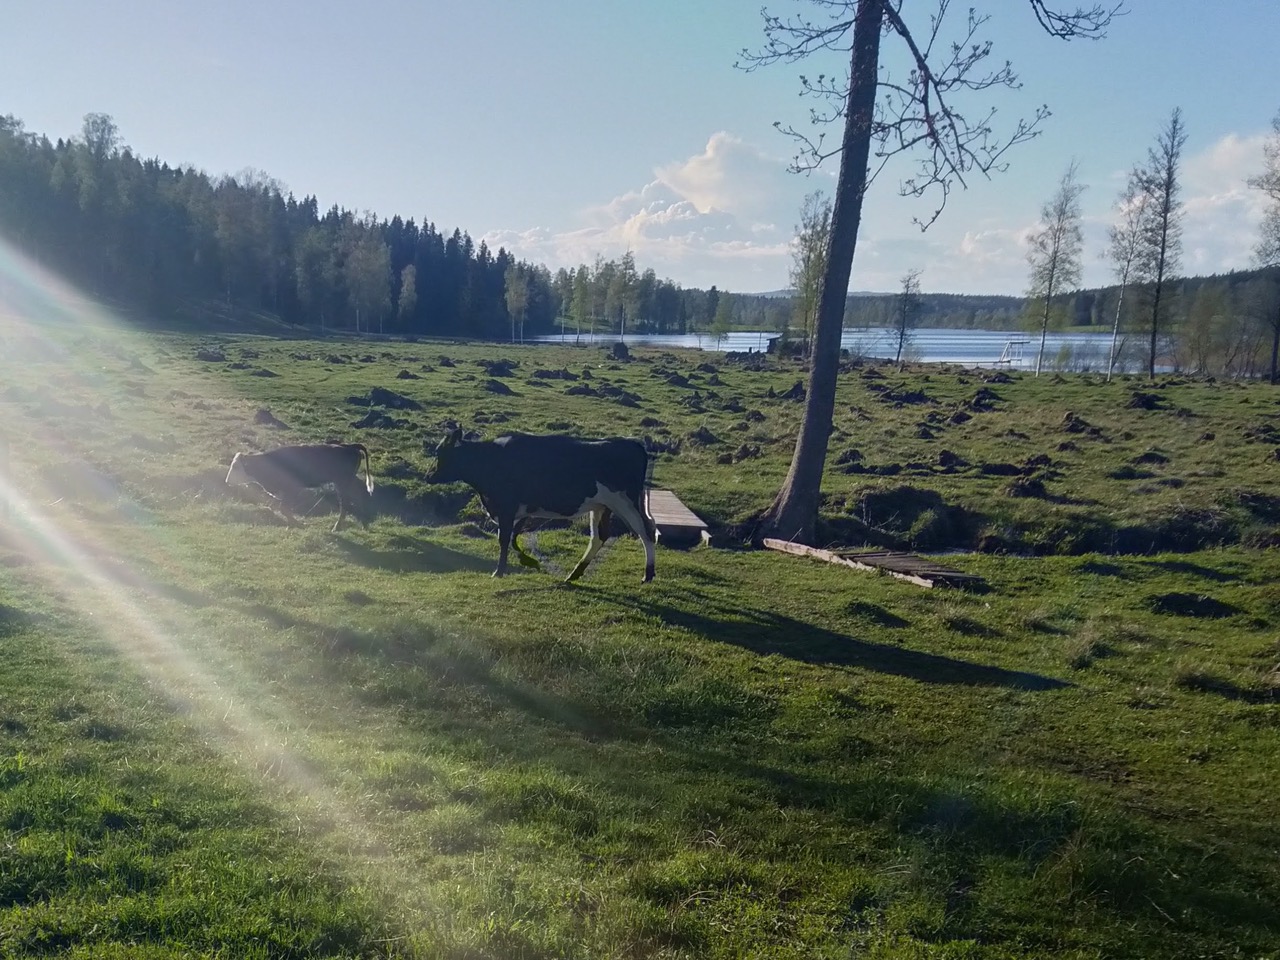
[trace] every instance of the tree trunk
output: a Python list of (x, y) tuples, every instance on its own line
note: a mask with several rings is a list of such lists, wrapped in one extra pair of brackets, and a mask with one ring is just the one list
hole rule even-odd
[(811, 359), (806, 406), (789, 472), (779, 493), (757, 527), (755, 539), (768, 537), (812, 543), (814, 537), (825, 461), (834, 412), (841, 334), (866, 185), (878, 75), (878, 59), (885, 0), (861, 0), (856, 14), (841, 160), (829, 240), (829, 253), (823, 277)]
[(1278, 308), (1277, 315), (1273, 322), (1273, 338), (1271, 354), (1271, 361), (1270, 381), (1273, 386), (1279, 382), (1278, 377), (1280, 373), (1278, 370), (1278, 361), (1280, 361), (1280, 308)]
[(1107, 374), (1107, 382), (1111, 380), (1116, 357), (1116, 348), (1118, 336), (1118, 330), (1127, 281), (1127, 267), (1126, 270), (1126, 279), (1120, 283), (1119, 296), (1114, 319)]
[(1045, 301), (1045, 306), (1041, 322), (1041, 335), (1034, 374), (1035, 378), (1040, 375), (1047, 336), (1047, 328), (1049, 320), (1050, 306), (1049, 294), (1046, 294)]
[(1162, 289), (1162, 283), (1163, 263), (1161, 263), (1155, 284), (1150, 341), (1149, 364), (1149, 379), (1155, 379), (1155, 363), (1157, 351), (1157, 343), (1159, 308)]

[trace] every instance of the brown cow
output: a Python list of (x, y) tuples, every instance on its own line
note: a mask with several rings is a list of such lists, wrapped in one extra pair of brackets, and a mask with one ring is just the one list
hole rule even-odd
[[(368, 505), (374, 489), (367, 448), (360, 443), (326, 443), (286, 446), (262, 453), (236, 453), (226, 477), (227, 484), (257, 484), (271, 496), (291, 524), (295, 519), (288, 503), (289, 499), (301, 489), (316, 488), (330, 483), (336, 488), (340, 512), (332, 530), (337, 531), (349, 506), (362, 524), (367, 524)], [(358, 473), (363, 460), (366, 481), (361, 485)]]

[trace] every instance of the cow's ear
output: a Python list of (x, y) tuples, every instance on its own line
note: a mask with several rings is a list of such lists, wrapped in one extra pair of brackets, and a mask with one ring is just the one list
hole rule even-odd
[(462, 441), (463, 435), (463, 430), (459, 425), (451, 431), (447, 438), (447, 442), (450, 447), (458, 444)]

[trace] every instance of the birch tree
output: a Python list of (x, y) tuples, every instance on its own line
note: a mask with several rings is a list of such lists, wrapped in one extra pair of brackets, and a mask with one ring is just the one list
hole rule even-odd
[(1035, 368), (1035, 377), (1041, 372), (1054, 295), (1079, 286), (1081, 270), (1082, 235), (1080, 198), (1085, 188), (1077, 180), (1078, 164), (1073, 160), (1063, 175), (1053, 196), (1040, 210), (1041, 228), (1031, 236), (1028, 255), (1031, 271), (1028, 295), (1032, 302), (1040, 307), (1040, 339)]
[(805, 197), (801, 212), (801, 217), (792, 251), (792, 264), (789, 278), (794, 294), (793, 301), (794, 317), (803, 333), (803, 352), (806, 359), (810, 354), (813, 328), (816, 321), (822, 281), (826, 268), (831, 222), (831, 202), (818, 190)]
[(1175, 276), (1180, 262), (1181, 244), (1180, 162), (1186, 135), (1180, 109), (1175, 107), (1168, 122), (1157, 138), (1156, 146), (1150, 149), (1145, 166), (1135, 169), (1131, 176), (1135, 188), (1146, 194), (1138, 261), (1143, 280), (1151, 285), (1151, 302), (1148, 377), (1154, 379), (1161, 323), (1162, 297), (1166, 283)]
[(914, 327), (921, 309), (920, 286), (919, 279), (921, 272), (918, 268), (907, 272), (901, 279), (901, 290), (896, 300), (894, 318), (896, 347), (895, 362), (901, 368), (904, 349), (910, 339), (910, 332)]
[(519, 338), (523, 343), (524, 318), (528, 307), (530, 294), (530, 277), (527, 269), (522, 264), (512, 263), (507, 267), (504, 278), (505, 305), (511, 322), (511, 339), (514, 343), (517, 338), (517, 325), (520, 333)]
[(1111, 381), (1116, 361), (1119, 331), (1124, 301), (1128, 286), (1134, 280), (1142, 244), (1142, 226), (1146, 219), (1147, 195), (1131, 179), (1119, 198), (1119, 216), (1108, 232), (1108, 248), (1106, 254), (1112, 262), (1114, 275), (1118, 286), (1118, 293), (1110, 345), (1106, 380)]
[[(1280, 268), (1280, 113), (1272, 120), (1272, 133), (1264, 145), (1264, 170), (1257, 176), (1249, 179), (1249, 185), (1266, 193), (1271, 202), (1264, 214), (1258, 243), (1255, 249), (1255, 261), (1263, 268)], [(1276, 303), (1274, 310), (1267, 312), (1267, 322), (1272, 336), (1270, 366), (1270, 383), (1276, 384), (1280, 375), (1278, 364), (1280, 360), (1280, 303)]]

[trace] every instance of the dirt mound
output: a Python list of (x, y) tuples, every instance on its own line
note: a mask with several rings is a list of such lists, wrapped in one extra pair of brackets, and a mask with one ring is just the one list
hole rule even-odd
[(703, 425), (699, 428), (688, 435), (689, 442), (698, 445), (713, 445), (722, 443), (723, 441)]
[(365, 397), (352, 396), (347, 398), (347, 402), (353, 405), (367, 407), (377, 406), (400, 410), (422, 410), (422, 405), (418, 401), (385, 388), (379, 387), (373, 387)]
[(1229, 617), (1241, 612), (1240, 608), (1207, 595), (1177, 592), (1149, 596), (1147, 600), (1148, 608), (1155, 613), (1198, 618), (1218, 619)]
[(1127, 409), (1157, 410), (1162, 408), (1162, 399), (1156, 394), (1146, 392), (1134, 391), (1125, 405)]
[(488, 377), (510, 377), (514, 375), (514, 369), (519, 366), (518, 362), (507, 359), (501, 359), (495, 360), (481, 359), (476, 361), (477, 365), (483, 367)]
[(351, 423), (352, 427), (362, 429), (402, 429), (411, 426), (410, 421), (406, 419), (395, 418), (381, 411), (371, 411), (364, 417)]
[(278, 429), (290, 429), (287, 424), (275, 417), (273, 413), (267, 408), (260, 408), (255, 412), (254, 421), (257, 424)]

